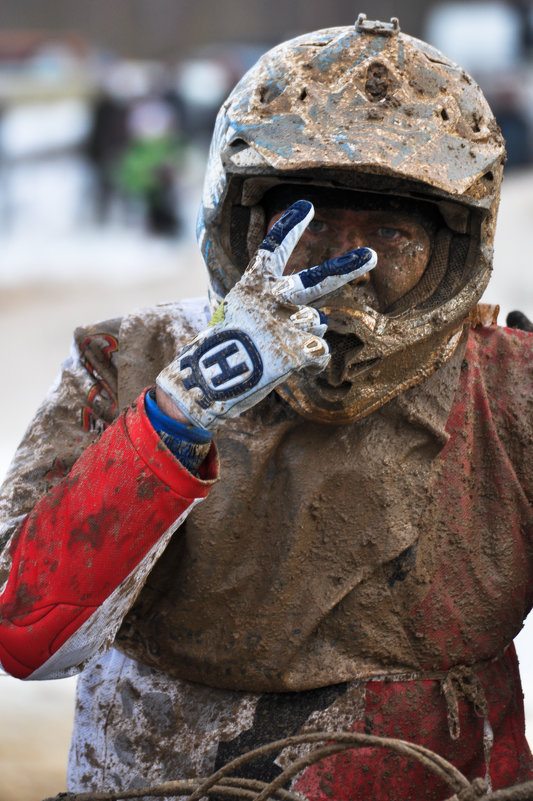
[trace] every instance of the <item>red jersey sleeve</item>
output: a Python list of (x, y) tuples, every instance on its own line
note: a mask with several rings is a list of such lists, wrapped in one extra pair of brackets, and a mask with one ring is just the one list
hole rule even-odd
[(158, 437), (146, 415), (143, 395), (87, 449), (75, 463), (70, 473), (45, 495), (21, 523), (11, 545), (12, 568), (0, 599), (0, 663), (5, 670), (18, 678), (51, 678), (76, 672), (86, 661), (112, 642), (124, 616), (135, 600), (149, 572), (176, 529), (195, 503), (206, 497), (218, 474), (218, 458), (213, 444), (197, 478), (183, 468)]

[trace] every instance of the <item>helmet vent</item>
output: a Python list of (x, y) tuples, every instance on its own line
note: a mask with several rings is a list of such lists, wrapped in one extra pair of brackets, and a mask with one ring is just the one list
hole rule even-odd
[(330, 362), (322, 378), (327, 378), (327, 382), (334, 387), (341, 387), (348, 377), (347, 374), (352, 363), (354, 356), (361, 352), (364, 342), (354, 334), (350, 333), (346, 334), (340, 334), (329, 329), (324, 336), (330, 348), (331, 357)]
[(367, 74), (367, 78), (365, 86), (365, 91), (369, 99), (374, 102), (378, 102), (386, 97), (389, 89), (390, 81), (389, 71), (385, 65), (379, 62), (374, 62), (368, 67)]
[(263, 85), (258, 89), (259, 95), (259, 100), (261, 104), (267, 105), (280, 96), (283, 92), (285, 87), (282, 87), (277, 84), (273, 83), (268, 85)]
[(449, 116), (447, 110), (444, 108), (442, 108), (440, 113), (442, 118), (444, 121), (448, 121), (449, 120)]
[(248, 143), (244, 140), (240, 138), (235, 138), (237, 139), (232, 140), (229, 144), (230, 147), (235, 150), (239, 149), (240, 150), (245, 148), (248, 147)]
[(301, 91), (298, 98), (300, 101), (304, 101), (307, 97), (307, 89), (304, 87)]

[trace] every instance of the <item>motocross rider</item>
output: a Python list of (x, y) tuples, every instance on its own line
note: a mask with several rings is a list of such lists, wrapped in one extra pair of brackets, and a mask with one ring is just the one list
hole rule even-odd
[[(356, 25), (322, 30), (283, 43), (263, 56), (238, 84), (218, 114), (208, 164), (197, 234), (209, 276), (209, 298), (168, 303), (75, 331), (75, 348), (22, 440), (0, 495), (4, 547), (0, 602), (0, 663), (12, 675), (31, 680), (80, 674), (68, 785), (74, 791), (134, 788), (165, 780), (206, 775), (237, 755), (273, 739), (313, 730), (349, 730), (412, 740), (438, 752), (471, 778), (486, 777), (495, 789), (533, 778), (533, 760), (525, 738), (522, 694), (513, 640), (532, 604), (532, 333), (470, 323), (491, 271), (493, 237), (505, 154), (502, 137), (480, 89), (462, 69), (427, 44), (401, 33), (397, 22), (372, 22), (361, 16)], [(367, 748), (332, 757), (296, 776), (292, 788), (307, 799), (441, 799), (450, 794), (442, 782), (398, 754)], [(243, 775), (267, 780), (307, 749), (302, 746), (266, 756)]]

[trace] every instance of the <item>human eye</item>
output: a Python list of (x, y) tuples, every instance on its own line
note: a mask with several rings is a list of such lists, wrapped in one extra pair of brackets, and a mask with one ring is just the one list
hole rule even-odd
[(315, 217), (309, 224), (306, 229), (309, 233), (314, 234), (320, 234), (326, 232), (327, 225), (325, 221)]
[(382, 239), (390, 243), (398, 242), (403, 236), (402, 231), (398, 228), (390, 226), (379, 226), (376, 231), (377, 235)]

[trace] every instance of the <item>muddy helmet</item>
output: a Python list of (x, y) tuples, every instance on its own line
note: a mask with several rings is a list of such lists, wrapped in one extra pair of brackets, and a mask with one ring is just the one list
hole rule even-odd
[(316, 190), (351, 192), (359, 202), (387, 202), (410, 209), (414, 204), (431, 209), (435, 223), (428, 266), (418, 284), (389, 309), (379, 310), (361, 301), (351, 284), (320, 302), (329, 319), (328, 339), (332, 353), (330, 367), (317, 377), (298, 373), (277, 390), (302, 416), (322, 422), (347, 423), (364, 416), (431, 374), (454, 353), (467, 317), (481, 296), (490, 277), (495, 222), (505, 155), (504, 140), (480, 88), (464, 70), (428, 44), (402, 33), (396, 18), (387, 23), (368, 20), (361, 14), (354, 26), (325, 29), (292, 39), (268, 51), (235, 87), (218, 114), (211, 146), (198, 225), (198, 239), (208, 271), (212, 303), (218, 303), (238, 280), (266, 231), (265, 198), (275, 187), (290, 187), (303, 197)]

